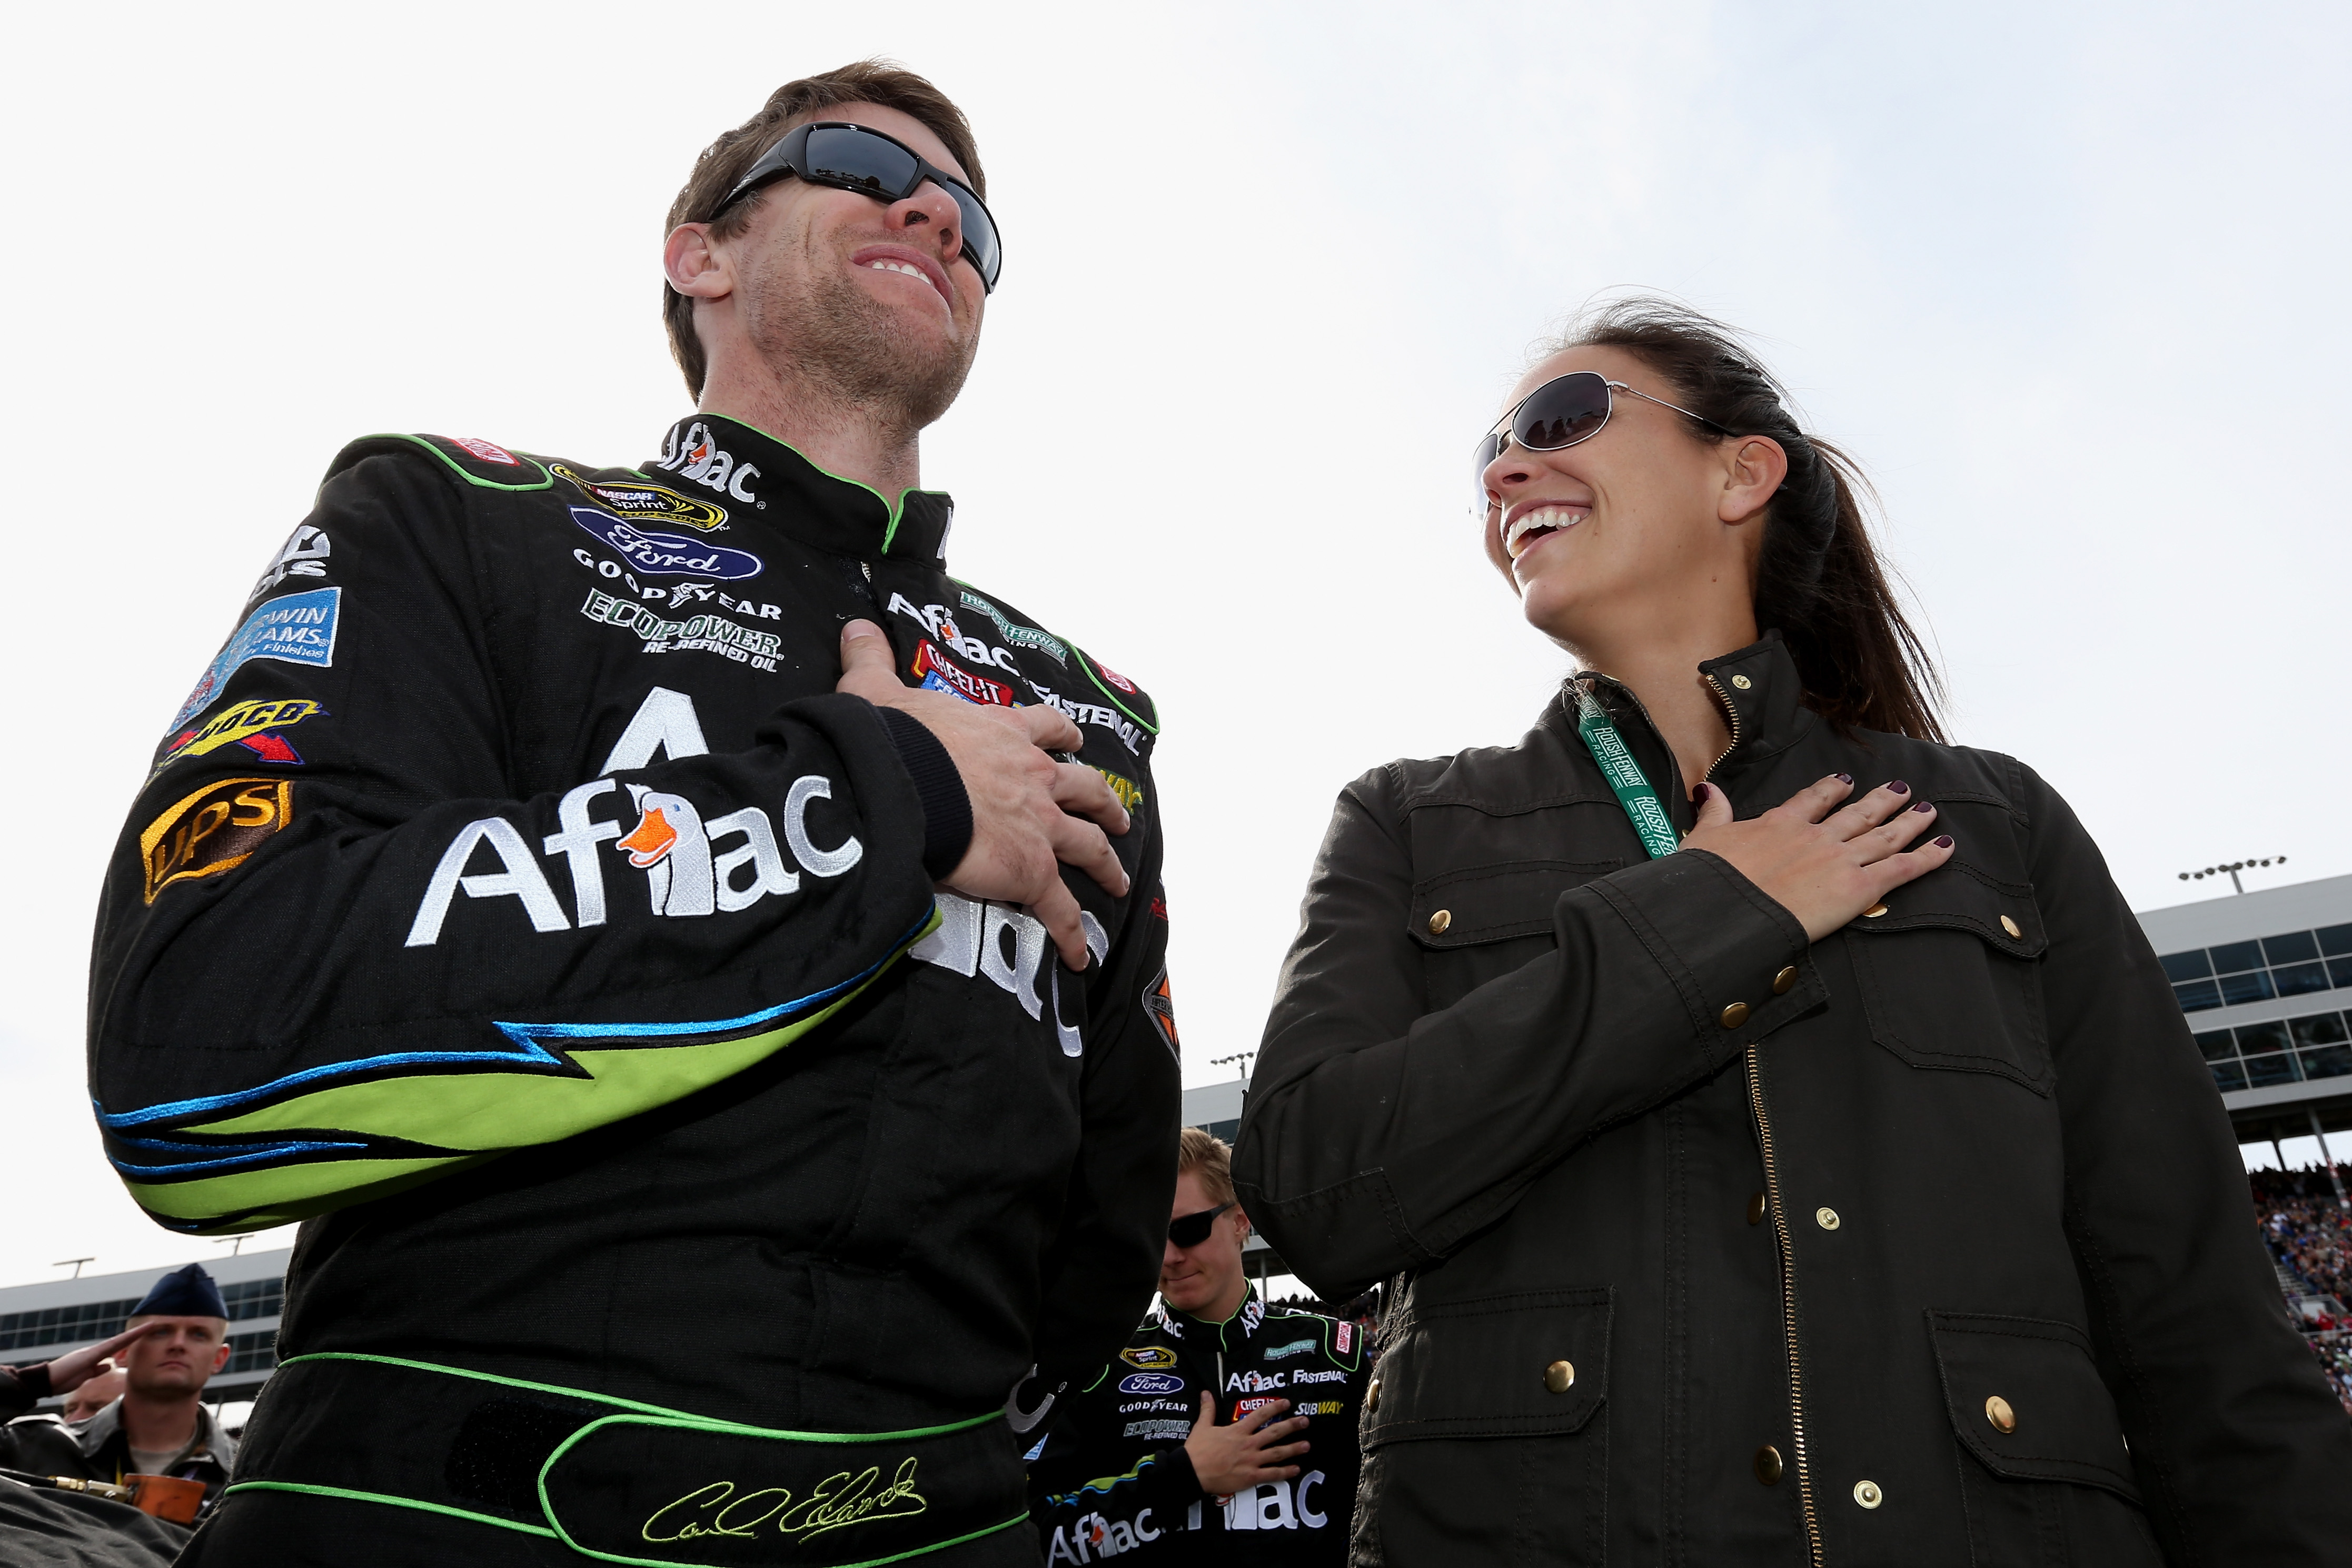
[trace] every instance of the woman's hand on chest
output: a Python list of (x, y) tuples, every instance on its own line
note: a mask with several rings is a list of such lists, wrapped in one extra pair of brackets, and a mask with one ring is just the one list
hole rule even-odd
[(1721, 858), (1798, 919), (1811, 942), (1838, 930), (1878, 903), (1886, 892), (1943, 865), (1954, 851), (1948, 834), (1907, 849), (1936, 821), (1934, 805), (1916, 799), (1899, 780), (1844, 805), (1854, 785), (1850, 775), (1826, 777), (1756, 817), (1738, 822), (1723, 790), (1703, 783), (1696, 824), (1682, 847), (1706, 850)]

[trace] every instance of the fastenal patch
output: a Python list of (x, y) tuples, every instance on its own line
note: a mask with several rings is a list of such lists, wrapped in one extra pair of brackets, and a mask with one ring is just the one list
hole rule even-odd
[(628, 560), (636, 570), (650, 575), (698, 575), (721, 580), (740, 580), (759, 574), (764, 564), (761, 558), (750, 552), (712, 544), (688, 536), (640, 529), (619, 518), (592, 508), (570, 508), (572, 518), (582, 528)]
[(265, 658), (317, 668), (331, 667), (337, 628), (341, 587), (328, 587), (269, 599), (250, 612), (212, 661), (170, 723), (174, 730), (213, 701), (232, 674), (247, 660)]
[(606, 509), (630, 521), (658, 521), (711, 533), (727, 528), (727, 511), (722, 508), (656, 484), (612, 485), (589, 480), (561, 464), (552, 464), (551, 471)]
[(152, 904), (162, 889), (174, 882), (221, 875), (243, 864), (268, 838), (290, 821), (292, 783), (282, 779), (233, 779), (215, 782), (185, 796), (154, 818), (140, 835), (147, 904)]
[(240, 702), (214, 716), (201, 726), (184, 731), (169, 739), (155, 766), (157, 772), (184, 758), (203, 755), (232, 743), (240, 744), (265, 762), (299, 765), (302, 760), (281, 736), (272, 732), (327, 713), (320, 702), (298, 699), (272, 699)]
[(580, 610), (585, 618), (623, 628), (644, 641), (644, 652), (709, 651), (769, 672), (775, 670), (782, 640), (776, 634), (750, 629), (718, 615), (700, 614), (680, 621), (667, 620), (651, 608), (593, 589)]

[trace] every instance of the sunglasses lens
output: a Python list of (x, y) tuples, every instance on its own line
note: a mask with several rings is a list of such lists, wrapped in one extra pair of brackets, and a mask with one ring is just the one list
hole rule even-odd
[(1521, 405), (1513, 417), (1513, 437), (1530, 449), (1556, 450), (1587, 438), (1605, 424), (1610, 413), (1610, 393), (1605, 378), (1596, 373), (1585, 372), (1561, 376), (1539, 387)]
[(1181, 1248), (1188, 1248), (1198, 1245), (1207, 1238), (1217, 1211), (1202, 1211), (1183, 1216), (1171, 1223), (1167, 1232), (1171, 1242)]
[(812, 130), (806, 144), (807, 178), (888, 200), (897, 201), (912, 188), (917, 175), (917, 161), (910, 153), (880, 137), (853, 128), (829, 127)]
[(1482, 515), (1490, 503), (1484, 475), (1486, 469), (1500, 453), (1507, 437), (1500, 432), (1488, 436), (1479, 442), (1474, 452), (1473, 495), (1473, 511)]
[(958, 205), (961, 216), (962, 248), (990, 289), (995, 286), (1001, 263), (1001, 242), (992, 218), (975, 195), (956, 184), (949, 184), (944, 186)]

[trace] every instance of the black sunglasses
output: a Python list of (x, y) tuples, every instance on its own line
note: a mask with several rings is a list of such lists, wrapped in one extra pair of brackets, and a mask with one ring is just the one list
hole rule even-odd
[(849, 122), (813, 122), (796, 127), (753, 164), (713, 213), (714, 218), (742, 196), (791, 174), (812, 184), (853, 191), (889, 204), (909, 197), (927, 181), (938, 184), (955, 201), (961, 216), (961, 257), (971, 263), (988, 292), (994, 290), (1001, 270), (1001, 241), (992, 216), (976, 193), (952, 174), (927, 162), (912, 149), (880, 132)]
[(1234, 1206), (1233, 1200), (1213, 1208), (1197, 1212), (1179, 1217), (1171, 1222), (1167, 1232), (1170, 1242), (1181, 1248), (1189, 1248), (1199, 1245), (1208, 1237), (1215, 1219), (1226, 1210)]
[(1606, 426), (1612, 411), (1612, 393), (1619, 391), (1678, 413), (1723, 437), (1736, 433), (1709, 419), (1593, 372), (1570, 373), (1541, 384), (1504, 415), (1475, 449), (1474, 510), (1483, 513), (1491, 503), (1484, 478), (1485, 471), (1512, 441), (1529, 450), (1559, 450), (1589, 439)]

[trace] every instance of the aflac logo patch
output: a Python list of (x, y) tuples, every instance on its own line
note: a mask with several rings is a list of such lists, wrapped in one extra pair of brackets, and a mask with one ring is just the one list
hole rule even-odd
[(698, 420), (680, 430), (674, 427), (663, 456), (653, 466), (672, 472), (746, 502), (757, 501), (748, 484), (761, 472), (755, 465), (738, 465), (732, 455), (720, 448), (709, 426)]
[(1130, 1394), (1159, 1394), (1179, 1393), (1184, 1388), (1181, 1377), (1161, 1373), (1136, 1373), (1123, 1377), (1118, 1385), (1121, 1393)]
[(757, 575), (764, 567), (758, 556), (684, 535), (640, 529), (611, 514), (586, 508), (569, 508), (575, 523), (627, 559), (640, 572), (649, 574), (688, 574), (723, 580), (740, 580)]

